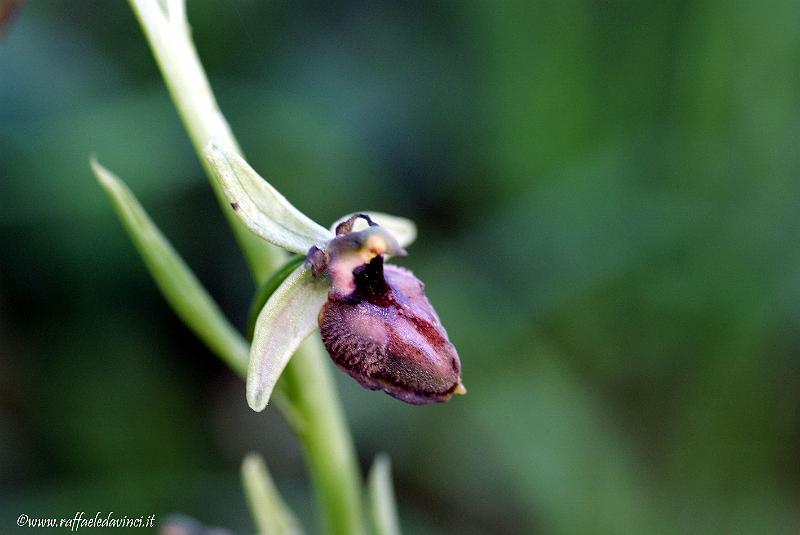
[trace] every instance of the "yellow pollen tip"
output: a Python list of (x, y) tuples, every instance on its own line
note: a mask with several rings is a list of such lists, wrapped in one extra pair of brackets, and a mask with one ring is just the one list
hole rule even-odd
[(370, 236), (367, 240), (363, 247), (366, 251), (375, 256), (385, 253), (387, 249), (387, 244), (385, 239), (379, 236)]

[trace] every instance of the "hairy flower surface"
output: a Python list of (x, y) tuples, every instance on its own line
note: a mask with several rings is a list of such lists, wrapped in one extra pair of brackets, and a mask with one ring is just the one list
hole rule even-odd
[(417, 404), (447, 401), (454, 394), (467, 393), (460, 378), (461, 366), (457, 352), (425, 294), (423, 284), (409, 270), (384, 263), (388, 257), (406, 255), (405, 248), (416, 238), (416, 226), (407, 219), (373, 212), (352, 214), (336, 222), (331, 229), (325, 229), (300, 212), (262, 178), (236, 153), (212, 142), (206, 150), (206, 157), (235, 212), (250, 230), (266, 240), (291, 252), (306, 255), (306, 261), (292, 271), (269, 297), (256, 320), (247, 379), (247, 401), (254, 410), (260, 411), (266, 406), (281, 373), (300, 343), (318, 327), (326, 348), (335, 364), (368, 389), (381, 390), (402, 401)]
[[(334, 282), (327, 301), (320, 311), (319, 324), (323, 342), (334, 362), (366, 388), (383, 391), (405, 402), (416, 404), (447, 401), (454, 393), (465, 392), (460, 379), (460, 360), (436, 313), (424, 293), (424, 285), (408, 269), (384, 264), (384, 256), (378, 251), (399, 250), (391, 236), (373, 235), (366, 239), (348, 239), (348, 233), (338, 239), (356, 243), (354, 251), (343, 248), (331, 248), (347, 259), (364, 257), (355, 251), (366, 249), (368, 254), (377, 254), (370, 261), (354, 266), (345, 260), (347, 267), (331, 276)], [(329, 252), (331, 270), (342, 260), (336, 254)]]

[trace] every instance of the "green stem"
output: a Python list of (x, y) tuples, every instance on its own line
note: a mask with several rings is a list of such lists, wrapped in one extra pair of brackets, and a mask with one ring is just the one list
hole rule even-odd
[(338, 398), (327, 357), (318, 337), (311, 337), (303, 343), (282, 375), (283, 390), (302, 420), (287, 418), (305, 448), (307, 463), (313, 484), (326, 506), (326, 525), (331, 533), (356, 535), (364, 533), (361, 499), (362, 494), (360, 476), (350, 435)]
[[(194, 47), (183, 7), (183, 1), (168, 1), (169, 10), (165, 12), (157, 0), (130, 0), (131, 5), (143, 29), (172, 98), (207, 175), (211, 177), (209, 165), (203, 155), (203, 150), (213, 138), (222, 144), (230, 146), (240, 152), (237, 141), (218, 106)], [(233, 230), (257, 283), (261, 284), (283, 260), (281, 252), (248, 231), (229, 206), (224, 194), (215, 181), (211, 180), (212, 187)]]
[[(351, 535), (363, 533), (360, 479), (355, 452), (323, 351), (319, 342), (306, 341), (287, 366), (283, 380), (288, 385), (286, 397), (289, 405), (284, 411), (303, 445), (318, 499), (321, 504), (326, 528), (330, 533)], [(173, 100), (207, 174), (212, 177), (202, 152), (212, 138), (238, 150), (238, 144), (217, 104), (191, 39), (183, 0), (129, 0), (144, 31)], [(262, 284), (286, 259), (286, 255), (249, 232), (235, 215), (217, 184), (212, 180), (213, 188), (246, 258), (257, 284)]]

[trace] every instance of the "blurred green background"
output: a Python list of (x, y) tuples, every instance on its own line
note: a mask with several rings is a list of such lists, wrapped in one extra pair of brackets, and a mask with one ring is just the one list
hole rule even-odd
[[(189, 1), (188, 12), (197, 46), (221, 105), (252, 164), (299, 208), (323, 224), (356, 209), (375, 209), (414, 218), (421, 237), (402, 262), (420, 277), (460, 353), (469, 395), (440, 406), (410, 407), (335, 373), (364, 470), (380, 450), (393, 458), (400, 512), (407, 533), (799, 533), (800, 527), (800, 106), (800, 5), (796, 2), (656, 1), (309, 2)], [(236, 324), (243, 327), (252, 289), (246, 267), (219, 211), (132, 13), (125, 2), (29, 1), (0, 43), (0, 533), (9, 531), (19, 515), (72, 516), (76, 511), (165, 516), (177, 511), (245, 533), (254, 532), (238, 481), (239, 462), (250, 449), (263, 452), (279, 486), (312, 533), (318, 523), (299, 447), (275, 410), (257, 416), (246, 407), (243, 385), (183, 327), (161, 298), (88, 168), (89, 153), (123, 177)]]

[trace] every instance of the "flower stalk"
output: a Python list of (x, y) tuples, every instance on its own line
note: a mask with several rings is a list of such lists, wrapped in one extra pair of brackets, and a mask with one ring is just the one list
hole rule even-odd
[[(303, 446), (314, 486), (322, 511), (327, 532), (335, 534), (358, 534), (364, 531), (362, 510), (360, 477), (353, 445), (330, 374), (330, 368), (319, 340), (309, 339), (302, 344), (284, 372), (282, 380), (285, 402), (276, 404), (286, 415)], [(211, 164), (203, 155), (203, 151), (212, 140), (229, 151), (240, 153), (237, 143), (217, 104), (191, 39), (183, 0), (129, 0), (143, 29), (170, 93), (193, 144), (208, 175), (212, 176)], [(211, 180), (216, 195), (243, 252), (257, 284), (261, 285), (288, 258), (281, 250), (264, 242), (248, 230), (235, 214), (217, 181)]]

